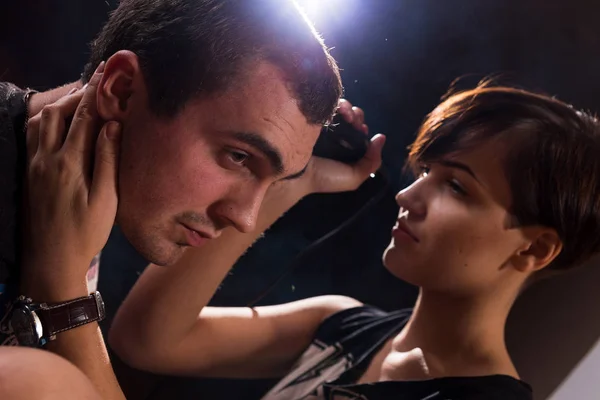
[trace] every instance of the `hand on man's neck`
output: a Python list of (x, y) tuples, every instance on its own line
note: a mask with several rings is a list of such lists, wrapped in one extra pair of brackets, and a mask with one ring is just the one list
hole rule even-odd
[(29, 101), (28, 106), (28, 114), (30, 118), (38, 114), (42, 110), (45, 105), (50, 104), (55, 102), (62, 97), (64, 97), (71, 89), (75, 88), (79, 88), (83, 87), (83, 83), (80, 80), (43, 92), (36, 93), (32, 95)]

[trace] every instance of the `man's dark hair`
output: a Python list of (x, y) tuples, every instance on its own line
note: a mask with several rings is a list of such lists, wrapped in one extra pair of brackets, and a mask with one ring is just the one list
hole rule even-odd
[(258, 62), (267, 61), (280, 68), (286, 78), (291, 95), (297, 100), (300, 110), (311, 124), (324, 124), (332, 117), (342, 90), (338, 67), (318, 34), (291, 0), (123, 0), (115, 11), (91, 46), (91, 56), (82, 76), (84, 83), (89, 80), (98, 64), (120, 50), (130, 50), (138, 56), (144, 78), (149, 89), (150, 109), (159, 116), (173, 117), (189, 99), (202, 95), (211, 95), (227, 89), (244, 77), (244, 73)]
[(503, 163), (512, 193), (511, 213), (514, 226), (540, 225), (555, 229), (563, 243), (563, 250), (545, 270), (552, 272), (562, 271), (581, 264), (600, 251), (600, 124), (596, 118), (554, 98), (510, 87), (491, 87), (486, 83), (474, 89), (450, 95), (427, 116), (410, 151), (408, 165), (414, 169), (421, 163), (434, 161), (446, 156), (470, 149), (492, 139), (509, 146)]

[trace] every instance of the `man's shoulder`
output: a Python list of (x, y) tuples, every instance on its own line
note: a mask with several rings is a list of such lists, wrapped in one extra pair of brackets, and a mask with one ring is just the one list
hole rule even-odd
[(13, 84), (8, 82), (0, 82), (0, 136), (4, 143), (0, 144), (1, 147), (9, 146), (17, 140), (16, 131), (23, 128), (27, 112), (26, 98), (27, 90), (24, 90)]
[(26, 95), (27, 91), (21, 89), (12, 83), (0, 82), (0, 284), (5, 284), (13, 271), (16, 267), (18, 242), (17, 234), (19, 209), (21, 204), (21, 194), (22, 176), (24, 169), (25, 145), (25, 136), (23, 132), (27, 115)]
[(8, 82), (0, 81), (0, 93), (6, 93), (8, 94), (14, 92), (25, 91), (16, 85), (12, 83)]
[(26, 111), (25, 108), (24, 97), (28, 91), (17, 86), (9, 82), (0, 82), (0, 107), (5, 111), (9, 112), (9, 117), (15, 117), (22, 113)]
[(25, 144), (23, 132), (27, 116), (26, 91), (13, 84), (6, 82), (0, 82), (0, 345), (7, 345), (16, 344), (16, 340), (8, 322), (8, 318), (11, 299), (15, 297), (15, 273), (18, 269), (17, 260), (17, 250), (19, 246), (18, 233), (18, 218), (21, 201), (21, 185), (24, 166)]
[(12, 83), (3, 81), (0, 81), (0, 94), (3, 96), (11, 96), (15, 95), (24, 94), (27, 90), (28, 89), (23, 89), (16, 85)]

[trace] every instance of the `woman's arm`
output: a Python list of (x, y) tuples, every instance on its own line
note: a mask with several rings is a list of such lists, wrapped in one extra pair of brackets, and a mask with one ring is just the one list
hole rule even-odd
[[(102, 123), (97, 113), (97, 88), (103, 75), (103, 63), (101, 63), (86, 89), (70, 94), (47, 106), (29, 121), (27, 132), (28, 159), (23, 227), (24, 241), (20, 287), (21, 293), (37, 303), (60, 303), (87, 296), (86, 274), (94, 255), (98, 254), (107, 241), (117, 211), (117, 179), (120, 126), (114, 122), (106, 123), (99, 134), (96, 127)], [(58, 334), (47, 345), (47, 349), (69, 360), (87, 376), (104, 399), (124, 399), (111, 365), (97, 321)], [(70, 117), (73, 121), (67, 130), (64, 122)]]

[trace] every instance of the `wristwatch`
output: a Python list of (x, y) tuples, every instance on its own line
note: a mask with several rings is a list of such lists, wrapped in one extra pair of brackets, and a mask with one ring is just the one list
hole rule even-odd
[(64, 302), (51, 304), (47, 303), (34, 303), (31, 299), (21, 295), (13, 305), (10, 325), (17, 338), (19, 345), (29, 347), (42, 347), (50, 341), (55, 339), (57, 334), (95, 321), (101, 322), (105, 317), (105, 306), (100, 294), (97, 290), (91, 295)]

